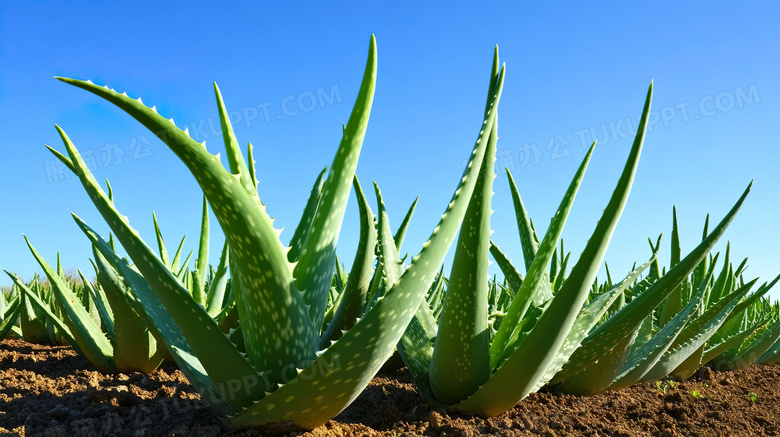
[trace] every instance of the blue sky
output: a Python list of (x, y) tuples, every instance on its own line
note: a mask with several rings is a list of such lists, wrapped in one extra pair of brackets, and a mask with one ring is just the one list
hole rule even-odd
[[(697, 244), (706, 212), (719, 221), (752, 179), (755, 187), (718, 249), (730, 239), (734, 258), (750, 257), (747, 276), (769, 280), (780, 271), (777, 194), (780, 189), (777, 121), (780, 117), (780, 33), (776, 24), (780, 8), (770, 2), (735, 5), (725, 2), (642, 5), (624, 2), (539, 4), (494, 1), (489, 9), (474, 2), (347, 2), (247, 3), (147, 2), (38, 2), (4, 1), (0, 3), (0, 129), (3, 155), (0, 184), (6, 197), (0, 218), (0, 266), (29, 278), (38, 269), (21, 236), (24, 232), (43, 255), (52, 261), (59, 250), (65, 267), (89, 270), (90, 246), (69, 215), (73, 211), (105, 234), (108, 229), (75, 179), (54, 165), (44, 143), (63, 151), (53, 123), (61, 125), (80, 149), (93, 157), (96, 178), (110, 178), (119, 208), (149, 243), (153, 244), (152, 210), (156, 213), (169, 246), (188, 233), (187, 250), (196, 249), (201, 197), (194, 179), (162, 143), (131, 118), (95, 96), (52, 79), (57, 75), (91, 80), (139, 97), (203, 140), (214, 154), (223, 149), (211, 81), (219, 83), (240, 142), (255, 145), (261, 199), (286, 230), (281, 239), (289, 240), (316, 174), (331, 161), (360, 84), (370, 33), (376, 33), (379, 59), (377, 92), (357, 174), (365, 187), (377, 180), (396, 225), (417, 195), (421, 198), (404, 249), (416, 253), (448, 203), (480, 126), (493, 47), (497, 43), (508, 71), (499, 114), (499, 162), (511, 168), (529, 212), (540, 229), (545, 227), (591, 140), (600, 140), (564, 233), (565, 246), (577, 257), (608, 199), (626, 157), (649, 81), (654, 80), (653, 118), (632, 194), (606, 257), (616, 276), (650, 255), (647, 238), (666, 233), (662, 262), (668, 262), (672, 205), (677, 205), (684, 252)], [(505, 174), (495, 180), (493, 239), (520, 265), (521, 253)], [(356, 203), (351, 199), (339, 245), (341, 259), (351, 264), (358, 235)], [(221, 234), (212, 230), (212, 260), (216, 263)]]

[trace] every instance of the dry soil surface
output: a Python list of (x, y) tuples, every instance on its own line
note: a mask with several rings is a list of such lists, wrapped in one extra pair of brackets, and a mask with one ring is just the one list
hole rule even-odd
[[(780, 366), (756, 365), (745, 371), (715, 372), (703, 368), (692, 380), (671, 384), (639, 384), (624, 390), (588, 397), (542, 393), (533, 394), (505, 414), (488, 419), (434, 409), (418, 395), (406, 370), (378, 375), (352, 405), (333, 420), (311, 432), (291, 434), (309, 436), (351, 436), (370, 435), (393, 436), (456, 436), (460, 435), (547, 436), (780, 436)], [(149, 375), (137, 374), (102, 375), (69, 347), (36, 345), (17, 340), (0, 341), (0, 435), (43, 436), (253, 436), (274, 434), (273, 430), (227, 430), (218, 418), (200, 400), (198, 395), (180, 371), (171, 365)]]

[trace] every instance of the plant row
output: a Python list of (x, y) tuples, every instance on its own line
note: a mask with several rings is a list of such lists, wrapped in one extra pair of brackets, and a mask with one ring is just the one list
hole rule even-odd
[[(643, 381), (690, 378), (701, 366), (730, 369), (780, 361), (780, 306), (771, 304), (766, 294), (780, 277), (756, 287), (757, 279), (745, 280), (746, 260), (735, 266), (727, 248), (724, 255), (710, 253), (747, 197), (750, 185), (722, 220), (710, 229), (708, 217), (700, 243), (683, 257), (675, 213), (673, 221), (670, 264), (662, 269), (657, 259), (662, 239), (650, 240), (651, 257), (614, 282), (608, 267), (605, 279), (597, 279), (609, 243), (627, 201), (638, 166), (652, 98), (652, 83), (648, 91), (637, 133), (615, 188), (581, 255), (575, 260), (564, 248), (561, 234), (596, 145), (590, 147), (543, 235), (539, 238), (510, 172), (507, 176), (522, 247), (522, 265), (515, 265), (490, 237), (499, 102), (506, 73), (495, 51), (483, 118), (468, 164), (438, 224), (415, 257), (399, 255), (417, 201), (409, 209), (398, 228), (392, 229), (378, 184), (374, 182), (372, 203), (355, 175), (373, 100), (377, 66), (375, 41), (372, 36), (362, 84), (332, 164), (317, 177), (292, 238), (286, 245), (259, 197), (251, 143), (244, 154), (234, 134), (218, 87), (214, 84), (228, 168), (204, 146), (141, 101), (85, 80), (58, 79), (97, 95), (127, 112), (161, 139), (193, 174), (204, 195), (198, 253), (183, 256), (184, 239), (171, 258), (155, 219), (156, 244), (147, 245), (115, 206), (110, 184), (105, 191), (94, 178), (66, 133), (57, 125), (66, 152), (48, 149), (75, 174), (112, 231), (107, 239), (74, 214), (74, 220), (93, 246), (92, 270), (76, 278), (65, 275), (58, 261), (54, 268), (27, 242), (46, 276), (27, 282), (7, 271), (14, 285), (0, 295), (0, 338), (12, 333), (28, 341), (69, 344), (102, 372), (152, 372), (168, 359), (174, 361), (201, 395), (233, 427), (286, 422), (300, 428), (313, 428), (336, 416), (356, 398), (382, 366), (402, 361), (408, 368), (420, 393), (437, 407), (495, 416), (506, 411), (539, 389), (585, 395), (618, 389)], [(336, 258), (336, 244), (350, 194), (356, 196), (360, 218), (360, 239), (349, 272)], [(209, 265), (209, 209), (214, 213), (225, 239), (217, 266)], [(487, 274), (491, 257), (504, 275), (500, 280)], [(442, 264), (453, 243), (454, 257), (448, 272)]]

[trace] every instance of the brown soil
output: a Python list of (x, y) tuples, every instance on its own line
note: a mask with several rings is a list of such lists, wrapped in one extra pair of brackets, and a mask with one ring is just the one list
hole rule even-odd
[[(715, 373), (705, 368), (692, 380), (662, 387), (652, 384), (639, 384), (624, 390), (588, 397), (539, 393), (530, 396), (509, 412), (490, 419), (435, 410), (415, 392), (408, 373), (404, 370), (390, 374), (380, 374), (352, 405), (335, 419), (304, 436), (412, 435), (624, 436), (780, 436), (780, 367), (756, 365), (745, 371)], [(45, 436), (212, 436), (219, 435), (248, 436), (263, 435), (261, 430), (228, 431), (203, 403), (176, 367), (167, 367), (148, 376), (141, 374), (101, 375), (69, 347), (36, 345), (17, 340), (0, 341), (0, 435)]]

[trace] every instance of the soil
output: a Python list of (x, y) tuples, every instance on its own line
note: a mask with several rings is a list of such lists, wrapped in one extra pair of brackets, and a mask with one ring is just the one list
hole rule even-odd
[[(307, 437), (333, 435), (338, 436), (378, 435), (383, 436), (460, 436), (485, 435), (520, 436), (780, 436), (780, 366), (755, 365), (745, 371), (719, 372), (703, 369), (691, 380), (675, 383), (643, 383), (622, 390), (589, 397), (543, 393), (532, 394), (507, 413), (488, 419), (466, 414), (450, 413), (433, 408), (418, 395), (406, 370), (378, 375), (353, 404), (332, 421), (310, 432), (293, 434)], [(102, 375), (69, 347), (37, 345), (17, 340), (0, 341), (0, 435), (39, 436), (218, 436), (255, 436), (272, 434), (268, 429), (228, 430), (200, 399), (181, 372), (171, 365), (148, 375), (139, 373)]]

